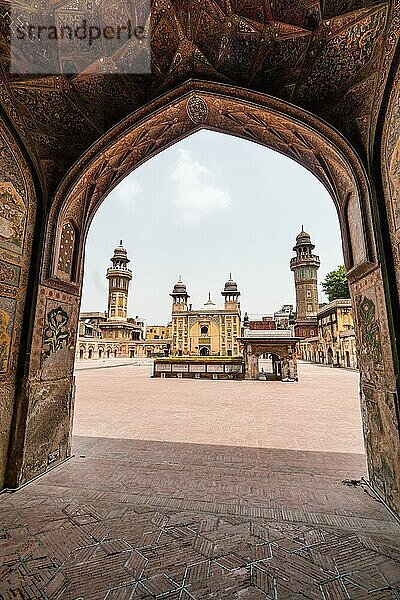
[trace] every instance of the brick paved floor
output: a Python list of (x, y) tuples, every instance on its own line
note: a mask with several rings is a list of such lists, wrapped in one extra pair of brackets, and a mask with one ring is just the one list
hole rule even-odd
[(77, 387), (75, 435), (201, 443), (321, 451), (364, 453), (358, 389), (359, 373), (303, 363), (299, 364), (300, 378), (299, 383), (230, 381), (210, 381), (171, 379), (150, 379), (151, 367), (130, 366), (110, 368), (98, 368), (104, 365), (112, 365), (114, 361), (86, 361), (78, 364), (80, 369), (76, 374)]
[[(170, 600), (256, 600), (266, 598), (277, 600), (325, 599), (400, 599), (400, 526), (360, 480), (365, 474), (364, 454), (237, 446), (229, 446), (220, 426), (221, 445), (85, 436), (74, 437), (74, 458), (14, 494), (7, 493), (0, 496), (0, 599), (122, 600), (160, 598)], [(321, 381), (330, 376), (330, 369), (321, 369)], [(106, 411), (102, 416), (111, 428), (110, 413)], [(240, 389), (263, 385), (250, 382)], [(331, 394), (321, 386), (325, 398)], [(256, 406), (253, 389), (249, 394)], [(303, 400), (300, 406), (309, 411)], [(197, 418), (202, 419), (202, 406)]]
[(0, 597), (5, 599), (58, 598), (69, 600), (149, 598), (185, 599), (284, 599), (319, 598), (395, 599), (400, 597), (400, 527), (382, 505), (372, 497), (367, 487), (351, 481), (364, 473), (363, 455), (189, 444), (104, 438), (76, 437), (74, 458), (18, 492), (0, 496)]

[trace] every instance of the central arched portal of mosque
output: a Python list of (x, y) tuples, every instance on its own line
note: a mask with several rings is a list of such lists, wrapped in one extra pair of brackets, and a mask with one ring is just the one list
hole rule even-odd
[(203, 128), (247, 139), (275, 150), (298, 162), (313, 173), (327, 188), (336, 207), (340, 224), (345, 262), (353, 301), (361, 370), (361, 397), (366, 445), (371, 482), (393, 507), (400, 509), (400, 469), (398, 458), (400, 453), (396, 401), (396, 379), (382, 268), (378, 255), (370, 184), (361, 161), (348, 142), (334, 129), (311, 113), (271, 97), (219, 84), (190, 81), (135, 112), (106, 133), (78, 160), (59, 185), (50, 210), (46, 227), (35, 311), (33, 315), (29, 357), (13, 422), (5, 477), (9, 487), (17, 487), (40, 474), (70, 454), (74, 396), (74, 364), (76, 337), (82, 283), (85, 241), (94, 214), (108, 193), (131, 171), (169, 146)]
[[(44, 472), (49, 465), (69, 455), (73, 412), (73, 376), (76, 334), (81, 290), (85, 241), (92, 218), (105, 197), (131, 171), (170, 145), (203, 128), (241, 137), (274, 149), (297, 161), (312, 172), (328, 189), (337, 209), (342, 235), (344, 256), (355, 310), (356, 329), (360, 351), (361, 393), (366, 443), (371, 479), (393, 506), (398, 506), (398, 485), (400, 481), (398, 433), (395, 420), (395, 380), (381, 266), (378, 257), (373, 224), (370, 186), (361, 163), (351, 147), (333, 128), (309, 113), (272, 98), (238, 89), (234, 93), (225, 85), (189, 82), (128, 117), (100, 139), (71, 169), (58, 188), (48, 219), (40, 281), (38, 287), (29, 365), (26, 376), (25, 401), (14, 421), (6, 480), (15, 487)], [(386, 425), (378, 430), (375, 425), (378, 412)]]

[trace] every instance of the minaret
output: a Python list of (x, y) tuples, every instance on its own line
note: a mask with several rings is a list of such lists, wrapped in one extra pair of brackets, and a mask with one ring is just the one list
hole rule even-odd
[(129, 261), (127, 254), (127, 250), (123, 247), (121, 239), (119, 247), (115, 248), (113, 257), (110, 259), (113, 266), (107, 269), (107, 278), (109, 281), (108, 308), (108, 319), (112, 321), (127, 321), (128, 294), (130, 281), (132, 280), (132, 271), (127, 268)]
[(318, 285), (317, 272), (320, 266), (320, 261), (319, 257), (313, 253), (315, 246), (311, 241), (310, 235), (304, 231), (303, 225), (302, 230), (296, 238), (296, 244), (293, 249), (296, 253), (296, 257), (292, 258), (290, 264), (290, 268), (294, 273), (294, 277), (296, 293), (296, 320), (295, 331), (297, 336), (304, 337), (312, 337), (317, 335), (317, 312), (319, 307), (318, 296)]
[(173, 291), (170, 295), (173, 299), (172, 312), (184, 312), (188, 310), (188, 305), (187, 307), (189, 296), (187, 292), (186, 285), (182, 281), (180, 276), (178, 281), (175, 285)]
[(230, 272), (230, 278), (225, 284), (224, 289), (221, 293), (224, 298), (225, 302), (225, 310), (232, 310), (237, 311), (240, 307), (239, 299), (240, 295), (240, 291), (238, 291), (238, 287), (236, 282), (232, 279), (232, 275)]

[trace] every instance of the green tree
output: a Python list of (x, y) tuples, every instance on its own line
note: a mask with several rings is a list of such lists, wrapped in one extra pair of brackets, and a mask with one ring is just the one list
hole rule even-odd
[(325, 279), (322, 283), (322, 288), (324, 292), (328, 297), (329, 301), (330, 302), (336, 299), (345, 298), (350, 298), (349, 287), (344, 265), (340, 265), (337, 269), (332, 271), (328, 273)]

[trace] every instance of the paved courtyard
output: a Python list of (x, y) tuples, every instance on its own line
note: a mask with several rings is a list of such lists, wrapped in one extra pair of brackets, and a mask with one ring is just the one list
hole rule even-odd
[(299, 384), (255, 382), (216, 382), (148, 380), (148, 366), (98, 368), (84, 363), (77, 372), (78, 393), (73, 458), (17, 492), (0, 495), (0, 599), (122, 600), (135, 599), (213, 600), (400, 599), (400, 526), (361, 479), (366, 473), (361, 439), (356, 374), (301, 364)]
[[(237, 446), (337, 452), (364, 453), (363, 446), (358, 389), (359, 376), (357, 372), (341, 370), (303, 363), (299, 365), (299, 383), (195, 380), (150, 378), (151, 366), (136, 366), (134, 362), (109, 360), (79, 362), (76, 376), (77, 390), (74, 431), (76, 435), (207, 444), (224, 444)], [(122, 363), (126, 366), (112, 367)]]

